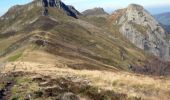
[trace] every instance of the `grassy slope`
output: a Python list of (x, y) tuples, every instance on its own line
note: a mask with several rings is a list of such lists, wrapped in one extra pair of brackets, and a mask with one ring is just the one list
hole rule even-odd
[[(140, 50), (133, 45), (126, 39), (122, 36), (118, 29), (119, 26), (114, 25), (111, 23), (109, 18), (97, 17), (91, 17), (87, 18), (83, 17), (77, 20), (66, 15), (62, 10), (58, 9), (50, 8), (49, 11), (50, 13), (49, 18), (40, 16), (41, 14), (39, 13), (41, 8), (36, 8), (36, 10), (33, 9), (29, 11), (30, 15), (24, 16), (27, 14), (22, 14), (17, 17), (16, 20), (20, 20), (22, 22), (29, 22), (32, 20), (37, 19), (29, 25), (26, 24), (22, 26), (22, 30), (16, 33), (22, 36), (20, 40), (15, 42), (11, 42), (14, 38), (8, 38), (4, 39), (6, 44), (12, 44), (20, 43), (18, 44), (22, 46), (16, 46), (21, 49), (23, 44), (25, 46), (31, 43), (43, 42), (43, 41), (47, 42), (47, 45), (40, 49), (44, 50), (57, 56), (61, 56), (70, 59), (80, 60), (84, 62), (82, 63), (75, 62), (74, 64), (68, 64), (73, 68), (81, 67), (78, 69), (85, 68), (91, 69), (93, 67), (99, 68), (103, 66), (103, 67), (109, 70), (111, 65), (119, 69), (130, 70), (128, 67), (131, 65), (142, 67), (147, 59), (147, 57), (144, 52)], [(7, 45), (5, 51), (9, 49)], [(36, 39), (31, 42), (28, 40), (33, 40), (31, 39)], [(37, 44), (41, 47), (43, 45)], [(33, 15), (35, 17), (29, 17)], [(15, 20), (12, 22), (11, 23), (15, 22)], [(5, 40), (8, 39), (8, 41)], [(10, 53), (12, 52), (7, 52)], [(13, 56), (15, 55), (10, 55)]]
[[(143, 75), (139, 75), (125, 72), (114, 72), (102, 71), (76, 70), (68, 68), (68, 66), (62, 65), (58, 62), (54, 63), (57, 65), (50, 64), (46, 64), (29, 62), (14, 62), (6, 65), (6, 67), (3, 73), (8, 72), (7, 74), (4, 83), (0, 84), (1, 88), (5, 88), (4, 87), (5, 82), (10, 82), (12, 77), (10, 75), (8, 80), (8, 74), (16, 76), (12, 79), (16, 81), (11, 89), (12, 92), (10, 98), (14, 98), (16, 97), (20, 99), (24, 99), (27, 95), (31, 94), (31, 98), (35, 100), (39, 100), (44, 99), (54, 100), (59, 95), (63, 93), (71, 92), (77, 95), (82, 99), (91, 100), (100, 100), (98, 99), (105, 100), (158, 100), (162, 99), (164, 100), (168, 100), (170, 91), (169, 86), (170, 79), (163, 77), (152, 77)], [(9, 73), (9, 72), (14, 72), (13, 74)], [(1, 79), (3, 82), (3, 75)], [(14, 68), (15, 65), (15, 70)]]
[[(91, 18), (82, 18), (85, 20), (92, 23), (92, 24), (97, 26), (101, 28), (105, 33), (106, 34), (107, 34), (113, 38), (111, 41), (113, 42), (111, 43), (118, 47), (118, 51), (119, 53), (117, 54), (113, 52), (117, 51), (115, 49), (111, 49), (114, 51), (112, 51), (115, 56), (114, 58), (116, 59), (118, 63), (125, 64), (125, 65), (130, 64), (136, 64), (138, 65), (139, 63), (139, 66), (142, 65), (142, 61), (147, 59), (147, 57), (143, 51), (137, 48), (132, 44), (123, 36), (122, 35), (119, 31), (119, 26), (113, 24), (113, 23), (109, 18), (97, 17), (98, 18), (94, 17), (89, 17)], [(122, 60), (120, 59), (121, 55), (121, 52), (122, 54), (123, 52), (126, 60)], [(141, 62), (138, 62), (138, 60), (141, 60)]]

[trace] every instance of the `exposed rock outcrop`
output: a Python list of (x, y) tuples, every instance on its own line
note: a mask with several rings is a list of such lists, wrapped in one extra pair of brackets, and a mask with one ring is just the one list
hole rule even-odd
[(73, 6), (67, 5), (65, 5), (62, 1), (60, 7), (61, 5), (61, 9), (63, 9), (67, 14), (68, 15), (75, 18), (78, 18), (79, 15), (80, 17), (81, 13), (80, 12), (76, 10)]
[(168, 60), (170, 60), (169, 51), (169, 46), (168, 42), (165, 38), (167, 37), (167, 33), (166, 32), (163, 28), (154, 18), (154, 17), (149, 14), (142, 6), (134, 4), (131, 4), (125, 9), (120, 10), (116, 12), (112, 15), (112, 19), (114, 19), (115, 23), (119, 25), (120, 25), (120, 32), (133, 43), (138, 47), (159, 57)]
[(58, 0), (42, 0), (42, 3), (44, 8), (43, 15), (45, 15), (45, 16), (49, 14), (48, 9), (49, 7), (53, 7), (54, 8), (55, 7), (61, 9), (63, 9), (67, 14), (67, 15), (71, 16), (75, 18), (78, 18), (79, 15), (81, 15), (74, 7), (69, 5), (65, 5), (62, 1)]
[(80, 100), (80, 98), (76, 95), (72, 93), (65, 93), (60, 95), (59, 95), (56, 100)]

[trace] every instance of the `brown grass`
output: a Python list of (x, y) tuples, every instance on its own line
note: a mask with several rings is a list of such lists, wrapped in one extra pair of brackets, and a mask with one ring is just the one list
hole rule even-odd
[[(169, 92), (170, 94), (170, 80), (169, 78), (155, 77), (149, 77), (149, 76), (133, 74), (125, 72), (114, 72), (102, 71), (98, 71), (92, 70), (94, 71), (84, 70), (76, 70), (68, 68), (67, 65), (63, 65), (59, 63), (55, 65), (53, 64), (44, 64), (25, 62), (12, 62), (14, 63), (9, 63), (7, 64), (5, 69), (4, 72), (9, 72), (13, 71), (15, 72), (19, 71), (26, 72), (33, 72), (39, 74), (45, 75), (46, 76), (50, 76), (54, 78), (60, 76), (72, 76), (72, 75), (80, 77), (84, 77), (91, 81), (91, 84), (96, 87), (98, 87), (105, 90), (110, 90), (114, 91), (118, 93), (124, 93), (128, 95), (130, 97), (140, 97), (145, 100), (160, 100), (160, 99), (164, 100), (168, 100), (170, 97)], [(16, 67), (14, 70), (14, 65), (16, 65)]]

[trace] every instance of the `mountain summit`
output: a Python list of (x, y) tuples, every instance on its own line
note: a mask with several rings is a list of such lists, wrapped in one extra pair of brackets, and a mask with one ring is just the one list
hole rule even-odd
[(98, 7), (100, 8), (95, 8), (86, 10), (81, 13), (85, 16), (105, 16), (110, 15), (108, 13), (103, 10), (105, 9)]
[(169, 43), (166, 39), (167, 37), (167, 33), (159, 23), (159, 22), (156, 21), (153, 16), (148, 13), (142, 6), (134, 4), (132, 4), (127, 7), (127, 8), (120, 10), (116, 12), (112, 15), (112, 19), (114, 20), (116, 24), (120, 25), (120, 30), (126, 38), (127, 38), (138, 47), (157, 56), (167, 60), (170, 60), (169, 51)]

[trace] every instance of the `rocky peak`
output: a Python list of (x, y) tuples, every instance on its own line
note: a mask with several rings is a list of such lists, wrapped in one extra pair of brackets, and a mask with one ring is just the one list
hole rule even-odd
[(17, 5), (12, 7), (2, 16), (0, 18), (1, 23), (0, 24), (1, 27), (0, 28), (1, 33), (6, 34), (4, 33), (8, 33), (12, 31), (18, 31), (22, 29), (22, 28), (38, 19), (38, 18), (44, 14), (43, 12), (48, 12), (47, 15), (50, 15), (46, 17), (58, 17), (60, 18), (70, 16), (76, 18), (78, 18), (79, 15), (82, 15), (72, 6), (65, 5), (61, 0), (60, 3), (60, 7), (54, 5), (53, 3), (59, 0), (53, 0), (53, 2), (52, 2), (48, 0), (48, 7), (45, 6), (43, 0), (33, 0), (33, 1), (27, 4), (23, 5)]
[(98, 7), (95, 8), (86, 10), (82, 12), (83, 15), (88, 16), (97, 16), (104, 15), (108, 15), (108, 13), (103, 10), (105, 9)]
[(44, 7), (59, 7), (60, 8), (61, 1), (59, 0), (42, 0), (42, 3)]
[[(165, 39), (167, 35), (166, 32), (160, 24), (155, 19), (152, 15), (141, 6), (136, 4), (131, 4), (126, 8), (122, 10), (116, 12), (112, 14), (112, 19), (114, 18), (115, 22), (120, 26), (120, 32), (133, 43), (138, 47), (159, 57), (168, 60), (170, 60), (169, 51), (169, 45), (167, 40)], [(115, 16), (119, 15), (119, 17), (115, 17)]]

